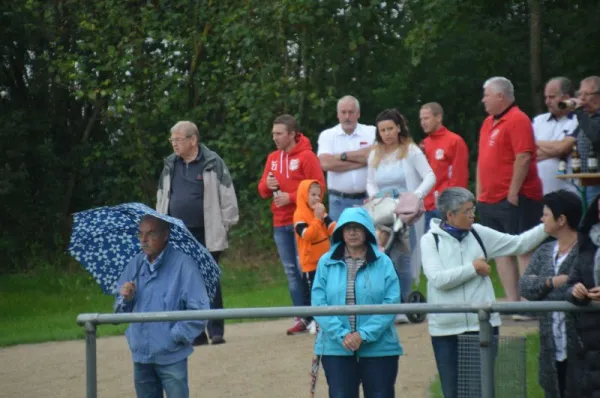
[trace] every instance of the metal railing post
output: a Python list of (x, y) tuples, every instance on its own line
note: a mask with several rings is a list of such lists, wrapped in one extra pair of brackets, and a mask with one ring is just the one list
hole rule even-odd
[(490, 312), (482, 309), (478, 311), (479, 325), (480, 326), (479, 335), (481, 368), (481, 390), (482, 398), (494, 398), (494, 359), (493, 338), (492, 327), (490, 323)]
[(86, 333), (85, 344), (86, 342), (86, 398), (97, 398), (97, 370), (96, 347), (96, 333), (97, 329), (96, 324), (86, 321), (84, 325)]

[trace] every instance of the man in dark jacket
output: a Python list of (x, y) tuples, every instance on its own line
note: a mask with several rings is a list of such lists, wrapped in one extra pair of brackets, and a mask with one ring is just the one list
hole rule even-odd
[[(582, 172), (587, 172), (587, 162), (588, 156), (592, 148), (598, 157), (600, 153), (600, 76), (589, 76), (581, 81), (577, 98), (573, 98), (569, 102), (577, 117), (580, 129), (576, 143), (578, 152), (581, 158), (582, 166)], [(600, 187), (595, 187), (586, 187), (586, 198), (587, 204), (590, 204), (600, 192)]]
[[(238, 205), (231, 176), (223, 160), (214, 152), (199, 142), (199, 131), (194, 123), (187, 121), (180, 121), (172, 127), (170, 141), (175, 152), (165, 159), (164, 167), (158, 185), (156, 211), (181, 219), (197, 240), (206, 247), (217, 263), (221, 253), (228, 247), (227, 236), (230, 227), (238, 222)], [(224, 344), (224, 320), (208, 321), (208, 336), (213, 344)], [(224, 308), (220, 283), (214, 298), (211, 303), (211, 310)], [(208, 343), (207, 335), (203, 331), (196, 340), (194, 345), (200, 345)]]

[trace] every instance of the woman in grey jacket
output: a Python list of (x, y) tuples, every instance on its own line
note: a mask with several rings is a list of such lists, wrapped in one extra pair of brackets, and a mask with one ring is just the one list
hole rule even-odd
[[(578, 259), (578, 234), (577, 230), (582, 214), (582, 207), (579, 196), (564, 189), (545, 195), (543, 199), (544, 206), (542, 219), (546, 232), (557, 240), (542, 245), (536, 250), (519, 284), (521, 296), (531, 301), (563, 301), (567, 290), (568, 276)], [(540, 347), (539, 364), (539, 384), (544, 389), (546, 398), (572, 398), (579, 397), (577, 377), (577, 338), (572, 313), (548, 312), (540, 315), (539, 322)]]

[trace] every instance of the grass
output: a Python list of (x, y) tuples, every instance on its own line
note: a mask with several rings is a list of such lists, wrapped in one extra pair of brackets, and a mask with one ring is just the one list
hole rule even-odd
[[(34, 273), (14, 275), (6, 275), (0, 278), (0, 311), (2, 318), (0, 325), (0, 346), (7, 346), (16, 344), (78, 339), (84, 336), (83, 328), (74, 323), (78, 313), (112, 312), (113, 298), (103, 294), (98, 286), (85, 271), (60, 272), (50, 266)], [(222, 264), (223, 273), (222, 286), (225, 306), (232, 308), (280, 306), (291, 305), (285, 276), (277, 257), (268, 258), (261, 264), (232, 265), (225, 257)], [(128, 325), (103, 325), (98, 328), (98, 336), (105, 336), (122, 334)], [(239, 322), (243, 320), (231, 320), (226, 323)]]
[[(501, 344), (496, 360), (495, 373), (496, 382), (495, 393), (496, 398), (517, 398), (523, 396), (522, 366), (517, 361), (521, 360), (520, 356), (523, 350), (523, 345), (520, 341), (513, 338), (510, 338)], [(536, 333), (526, 336), (525, 347), (526, 391), (526, 397), (531, 398), (544, 398), (544, 393), (538, 383), (538, 367), (539, 337)], [(430, 387), (430, 396), (433, 398), (443, 398), (440, 381), (437, 377)]]
[[(3, 314), (0, 324), (0, 346), (7, 346), (17, 344), (78, 339), (84, 336), (83, 329), (74, 322), (79, 313), (112, 312), (113, 298), (103, 294), (91, 277), (76, 264), (69, 272), (60, 271), (51, 266), (39, 267), (37, 271), (24, 274), (6, 275), (0, 278), (0, 313)], [(231, 308), (282, 306), (291, 305), (285, 276), (275, 254), (250, 261), (239, 258), (223, 258), (222, 264), (223, 274), (222, 284), (225, 306)], [(98, 328), (98, 336), (106, 336), (122, 334), (128, 325), (103, 325)], [(504, 293), (495, 272), (492, 275), (497, 297), (503, 297)], [(426, 294), (426, 278), (422, 275), (418, 289)], [(228, 320), (227, 323), (239, 322), (248, 320)]]

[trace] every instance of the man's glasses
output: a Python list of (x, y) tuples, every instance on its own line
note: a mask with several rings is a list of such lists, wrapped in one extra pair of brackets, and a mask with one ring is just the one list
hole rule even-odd
[(168, 140), (171, 144), (176, 143), (178, 144), (190, 138), (190, 136), (187, 136), (183, 138), (169, 138)]

